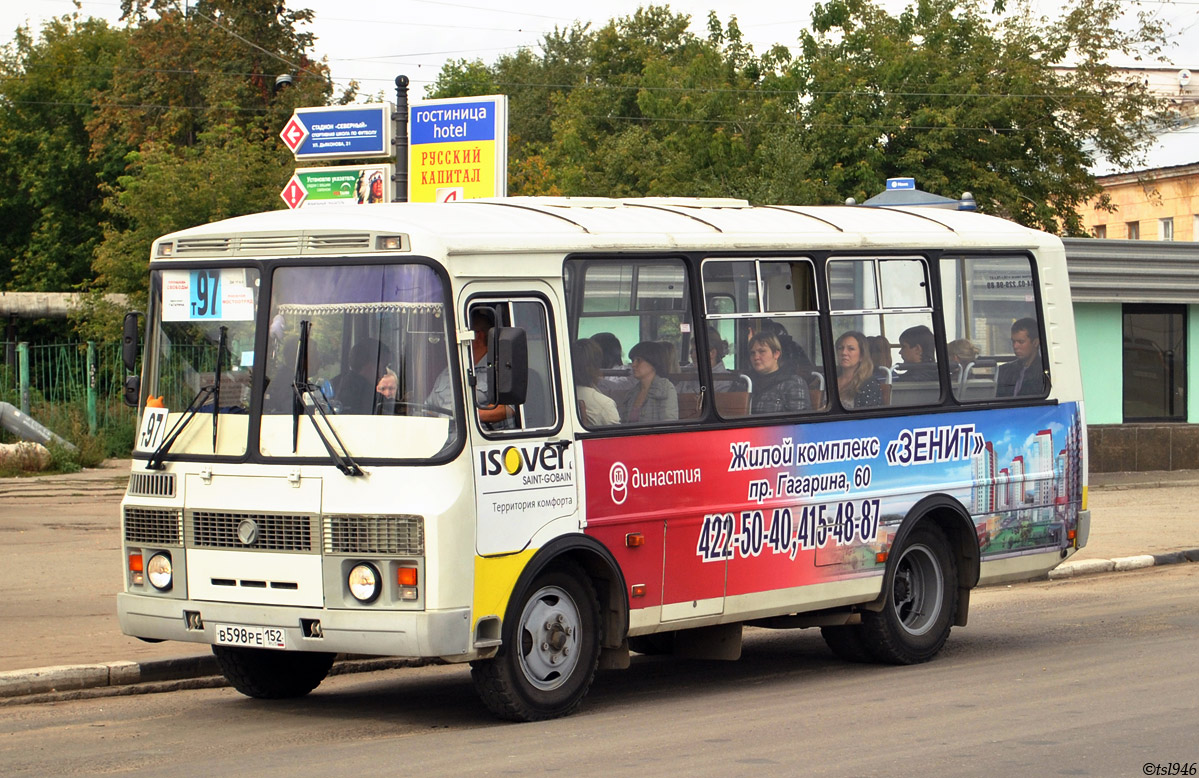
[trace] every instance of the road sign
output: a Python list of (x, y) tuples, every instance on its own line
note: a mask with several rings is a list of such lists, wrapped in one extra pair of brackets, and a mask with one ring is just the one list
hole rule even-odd
[(393, 125), (391, 118), (394, 108), (389, 102), (369, 105), (298, 108), (280, 135), (297, 160), (347, 158), (374, 158), (391, 156), (394, 152), (392, 145)]
[(281, 197), (291, 209), (299, 208), (307, 197), (308, 193), (296, 175), (293, 176), (281, 192)]
[[(301, 207), (361, 205), (392, 201), (392, 178), (395, 165), (379, 163), (374, 165), (356, 166), (334, 166), (297, 169), (293, 178), (306, 193)], [(284, 200), (288, 199), (284, 190)]]
[(507, 175), (507, 97), (502, 95), (424, 101), (410, 106), (409, 202), (445, 202), (453, 200), (506, 196)]
[(280, 135), (287, 147), (294, 153), (301, 145), (308, 135), (308, 131), (303, 122), (293, 115), (285, 126)]

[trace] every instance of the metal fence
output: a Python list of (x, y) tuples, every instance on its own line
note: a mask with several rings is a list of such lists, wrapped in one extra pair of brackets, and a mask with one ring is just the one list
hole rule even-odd
[(39, 344), (0, 342), (0, 400), (16, 406), (36, 420), (68, 440), (76, 440), (83, 435), (127, 436), (131, 443), (135, 412), (123, 403), (123, 387), (126, 371), (121, 359), (121, 343), (97, 344), (92, 342)]

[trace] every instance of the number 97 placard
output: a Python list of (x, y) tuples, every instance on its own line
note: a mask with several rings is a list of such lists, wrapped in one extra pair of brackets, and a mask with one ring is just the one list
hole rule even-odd
[(168, 414), (168, 409), (161, 407), (147, 407), (144, 411), (141, 424), (136, 439), (136, 446), (139, 451), (155, 451), (161, 444), (165, 435), (165, 430)]
[(254, 301), (252, 289), (247, 283), (246, 270), (239, 268), (217, 269), (164, 270), (161, 274), (161, 321), (251, 321), (254, 313)]

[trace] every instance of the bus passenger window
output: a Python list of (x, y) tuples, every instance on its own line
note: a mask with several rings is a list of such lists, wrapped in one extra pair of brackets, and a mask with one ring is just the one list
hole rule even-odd
[(958, 402), (972, 402), (1044, 397), (1050, 387), (1047, 366), (1040, 337), (1041, 326), (1030, 259), (1024, 256), (995, 256), (977, 257), (943, 257), (940, 264), (942, 303), (945, 313), (948, 357), (953, 364), (953, 393)]
[[(722, 354), (727, 351), (733, 362), (733, 380), (722, 377), (725, 356), (711, 365), (716, 411), (723, 418), (733, 418), (749, 414), (800, 414), (825, 407), (824, 376), (814, 264), (807, 258), (734, 260), (714, 258), (702, 262), (707, 340), (717, 345)], [(726, 327), (735, 337), (730, 345), (720, 333)]]
[(941, 371), (937, 361), (927, 266), (922, 258), (894, 257), (836, 258), (829, 261), (827, 274), (832, 311), (833, 332), (836, 339), (838, 392), (843, 406), (848, 409), (887, 406), (895, 407), (940, 405), (941, 401)]
[(575, 364), (576, 406), (585, 427), (606, 425), (607, 400), (615, 406), (621, 425), (671, 424), (699, 417), (703, 412), (700, 394), (698, 380), (699, 372), (690, 346), (695, 337), (685, 267), (681, 261), (669, 259), (630, 260), (600, 257), (569, 260), (566, 272), (569, 283), (568, 316), (576, 347), (573, 359), (579, 361), (578, 343), (590, 340), (600, 349), (598, 376), (589, 365), (581, 376)]

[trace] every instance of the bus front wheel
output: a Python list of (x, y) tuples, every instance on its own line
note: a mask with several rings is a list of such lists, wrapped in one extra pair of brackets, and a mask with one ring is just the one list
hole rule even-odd
[(212, 650), (225, 677), (237, 691), (249, 697), (263, 699), (284, 699), (304, 696), (317, 687), (327, 675), (335, 657), (334, 653), (294, 652), (213, 645)]
[(861, 634), (870, 652), (877, 661), (895, 664), (915, 664), (931, 660), (942, 648), (950, 633), (958, 595), (956, 562), (944, 533), (933, 524), (926, 522), (915, 528), (906, 540), (896, 559), (883, 609), (878, 612), (865, 611), (862, 615)]
[(600, 620), (596, 592), (589, 578), (575, 564), (558, 565), (539, 575), (525, 593), (517, 618), (503, 626), (503, 644), (495, 658), (472, 663), (472, 676), (477, 692), (490, 710), (502, 718), (520, 721), (536, 721), (569, 715), (579, 707), (595, 676), (600, 650)]

